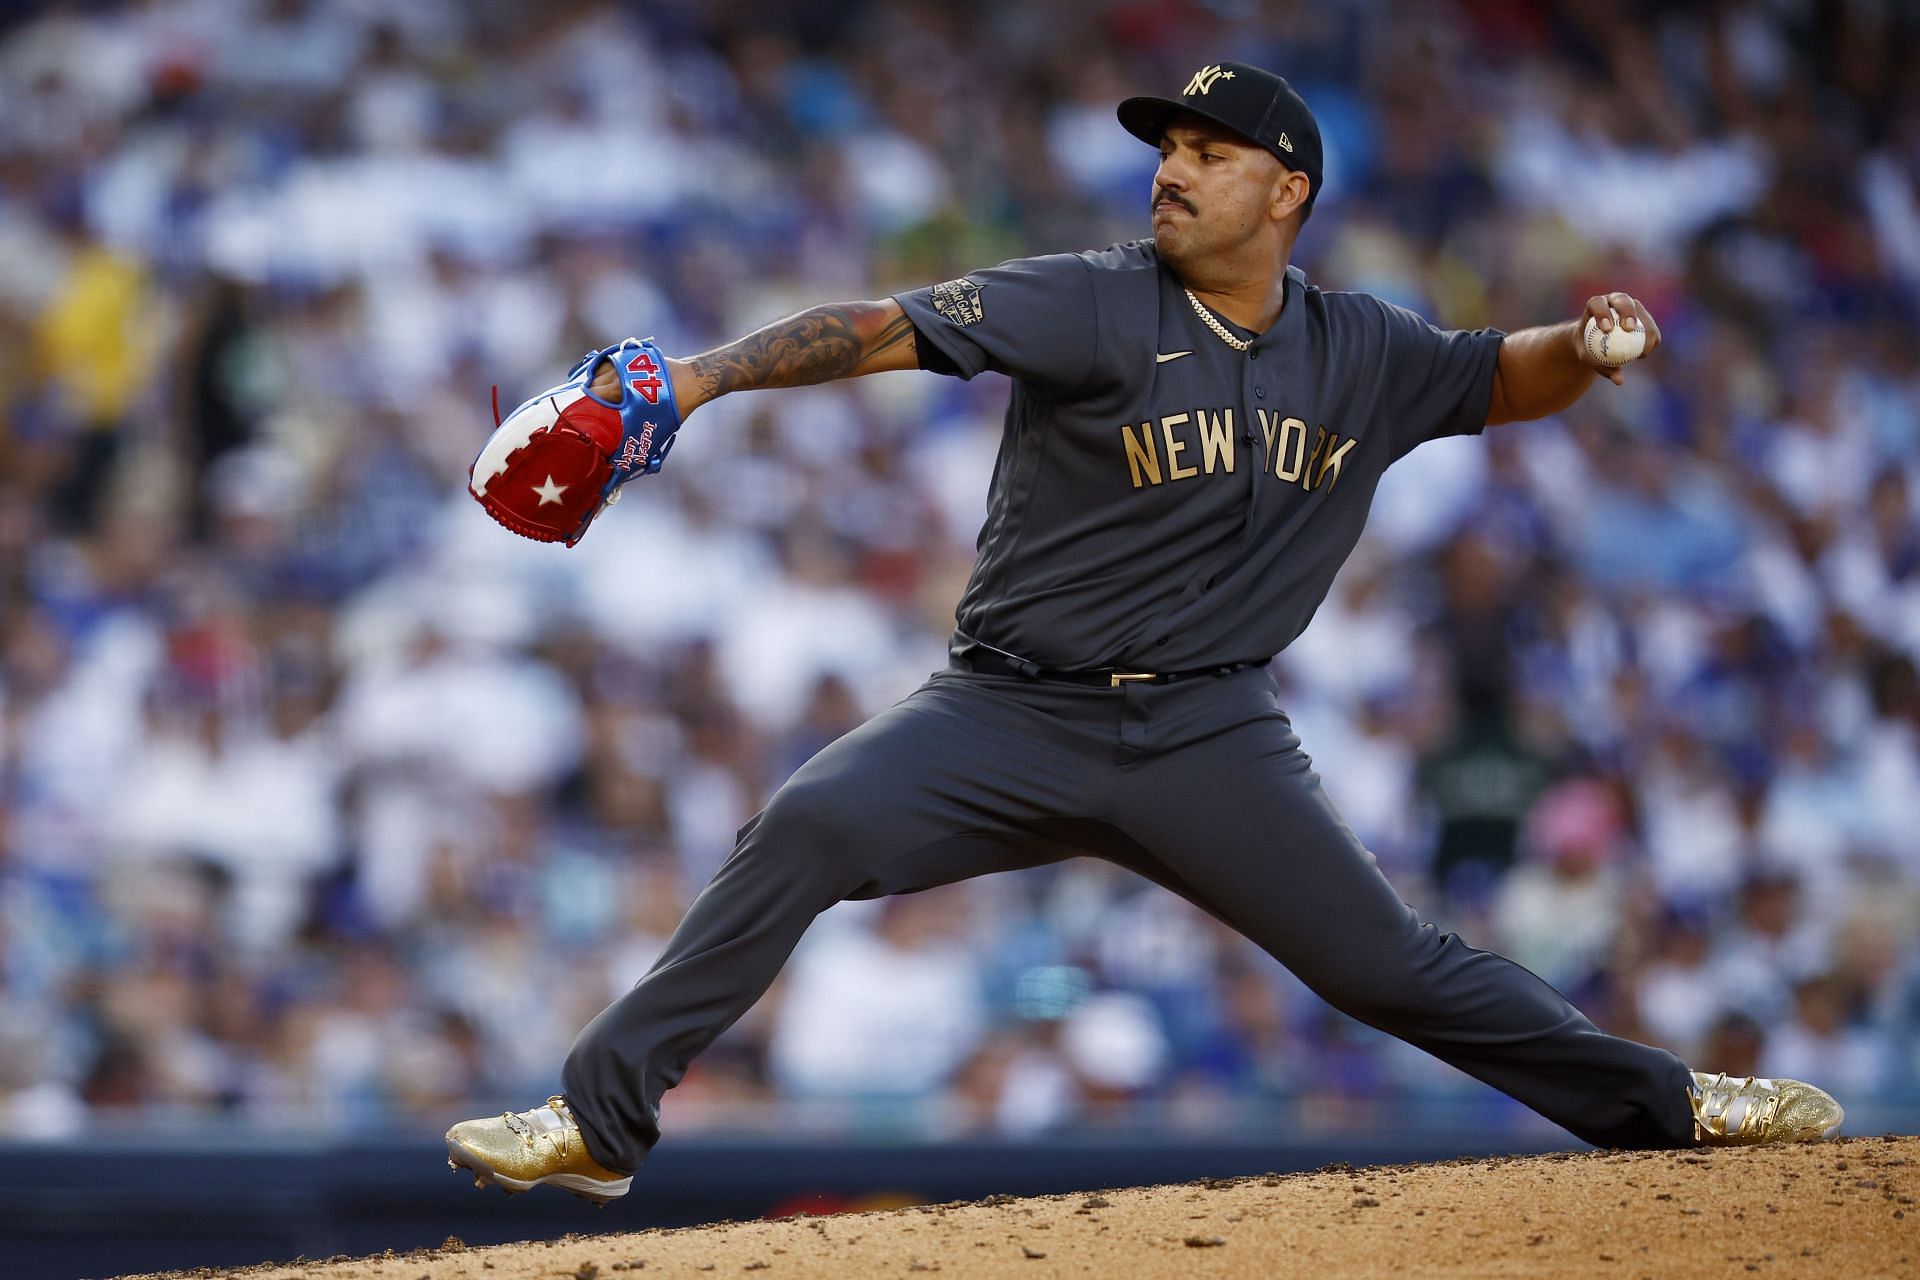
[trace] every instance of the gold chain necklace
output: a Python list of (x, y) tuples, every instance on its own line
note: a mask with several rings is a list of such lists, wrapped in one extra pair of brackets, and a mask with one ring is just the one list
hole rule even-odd
[(1219, 339), (1237, 352), (1246, 352), (1252, 345), (1251, 341), (1236, 337), (1222, 323), (1197, 297), (1190, 289), (1183, 289), (1195, 312)]

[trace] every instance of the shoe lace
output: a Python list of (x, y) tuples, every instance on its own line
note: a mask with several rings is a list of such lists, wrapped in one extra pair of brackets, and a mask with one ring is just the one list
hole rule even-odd
[(526, 1117), (526, 1113), (503, 1112), (503, 1120), (509, 1130), (518, 1136), (530, 1150), (534, 1147), (536, 1138), (543, 1138), (554, 1144), (559, 1154), (565, 1156), (567, 1151), (571, 1120), (563, 1097), (558, 1095), (548, 1098), (546, 1105), (569, 1123), (557, 1129), (536, 1128)]
[[(1763, 1136), (1773, 1123), (1783, 1100), (1778, 1090), (1761, 1088), (1756, 1077), (1746, 1077), (1735, 1083), (1723, 1072), (1703, 1084), (1694, 1104), (1696, 1137), (1746, 1138)], [(1737, 1123), (1729, 1130), (1728, 1114), (1737, 1099), (1749, 1100)]]

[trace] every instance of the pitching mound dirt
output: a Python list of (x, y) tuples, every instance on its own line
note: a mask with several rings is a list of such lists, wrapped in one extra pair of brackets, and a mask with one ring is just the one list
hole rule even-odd
[(1360, 1168), (1335, 1166), (1309, 1174), (1214, 1180), (1186, 1185), (922, 1207), (845, 1216), (739, 1223), (470, 1249), (451, 1239), (440, 1249), (372, 1258), (258, 1266), (241, 1271), (172, 1273), (170, 1280), (233, 1274), (253, 1280), (647, 1280), (657, 1276), (887, 1277), (937, 1273), (955, 1277), (1384, 1277), (1400, 1275), (1496, 1277), (1909, 1277), (1920, 1272), (1920, 1137), (1854, 1139), (1816, 1145), (1702, 1152), (1594, 1153)]

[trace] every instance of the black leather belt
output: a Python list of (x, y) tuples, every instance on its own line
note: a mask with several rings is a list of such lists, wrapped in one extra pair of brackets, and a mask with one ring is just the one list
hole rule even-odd
[(1133, 683), (1163, 685), (1205, 676), (1225, 676), (1251, 667), (1266, 665), (1260, 662), (1240, 662), (1178, 672), (1141, 672), (1112, 668), (1078, 671), (1067, 671), (1045, 668), (973, 643), (954, 654), (955, 659), (976, 673), (1076, 684), (1093, 687), (1114, 688)]

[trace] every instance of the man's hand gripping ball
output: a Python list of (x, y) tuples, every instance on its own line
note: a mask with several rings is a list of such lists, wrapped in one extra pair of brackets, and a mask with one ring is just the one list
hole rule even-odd
[[(562, 384), (531, 398), (502, 420), (495, 403), (496, 428), (470, 470), (469, 491), (491, 517), (510, 530), (537, 541), (577, 543), (600, 511), (616, 499), (619, 487), (634, 477), (658, 472), (681, 424), (664, 355), (652, 339), (630, 339), (583, 357)], [(610, 362), (619, 379), (620, 400), (606, 401), (589, 390), (603, 360)]]

